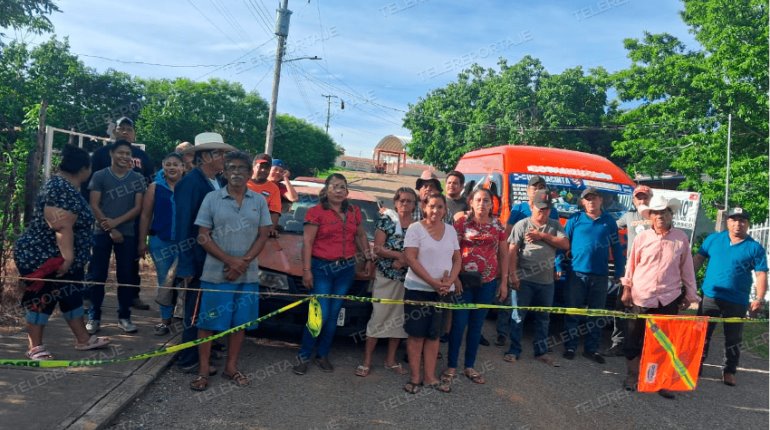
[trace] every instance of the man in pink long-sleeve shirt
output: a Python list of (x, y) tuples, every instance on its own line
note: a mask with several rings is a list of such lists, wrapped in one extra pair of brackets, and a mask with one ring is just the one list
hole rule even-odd
[[(662, 196), (654, 196), (649, 205), (638, 208), (643, 217), (648, 217), (652, 224), (652, 229), (641, 232), (634, 240), (627, 262), (625, 276), (621, 279), (624, 289), (621, 300), (630, 312), (651, 314), (676, 315), (680, 309), (686, 309), (689, 305), (701, 301), (697, 295), (695, 274), (689, 241), (685, 233), (678, 229), (673, 228), (673, 214), (682, 204), (676, 199), (667, 199)], [(644, 339), (645, 319), (629, 319), (628, 324), (628, 335), (624, 348), (624, 352), (627, 359), (628, 374), (623, 387), (634, 392), (638, 378), (640, 357)], [(666, 398), (673, 398), (674, 394), (667, 390), (661, 390), (657, 393)], [(686, 288), (683, 294), (682, 285)]]

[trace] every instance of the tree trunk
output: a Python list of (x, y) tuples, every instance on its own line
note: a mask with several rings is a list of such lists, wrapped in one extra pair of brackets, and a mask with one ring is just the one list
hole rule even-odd
[(45, 131), (46, 117), (48, 102), (44, 98), (41, 102), (39, 114), (39, 120), (36, 144), (32, 149), (28, 157), (27, 169), (25, 178), (24, 209), (24, 215), (23, 219), (25, 223), (32, 217), (36, 198), (40, 185), (40, 172), (45, 145), (45, 139), (46, 135)]

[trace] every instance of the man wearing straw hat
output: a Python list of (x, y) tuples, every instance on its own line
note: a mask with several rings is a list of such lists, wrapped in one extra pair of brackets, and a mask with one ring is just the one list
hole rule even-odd
[[(184, 176), (175, 187), (174, 198), (176, 207), (175, 224), (176, 237), (179, 242), (179, 253), (176, 276), (177, 280), (176, 284), (185, 287), (184, 326), (181, 343), (197, 339), (197, 329), (194, 324), (193, 318), (199, 305), (200, 293), (195, 290), (200, 288), (200, 281), (206, 256), (206, 252), (197, 241), (199, 229), (195, 222), (199, 209), (204, 198), (209, 192), (221, 189), (225, 184), (221, 176), (224, 166), (224, 154), (237, 149), (225, 143), (219, 133), (206, 132), (196, 135), (194, 146), (187, 151), (193, 153), (196, 167)], [(185, 372), (198, 373), (198, 354), (197, 347), (192, 347), (179, 352), (177, 363)], [(209, 373), (216, 373), (216, 369), (210, 368)]]
[[(675, 198), (667, 199), (661, 195), (652, 197), (648, 206), (643, 205), (638, 208), (643, 218), (650, 219), (653, 228), (640, 232), (632, 244), (626, 266), (625, 276), (620, 279), (623, 286), (622, 302), (633, 314), (649, 314), (676, 315), (680, 309), (686, 309), (690, 304), (699, 302), (692, 257), (688, 238), (684, 232), (673, 227), (673, 214), (681, 207), (681, 202)], [(639, 373), (640, 358), (644, 341), (645, 319), (629, 319), (627, 327), (628, 331), (624, 346), (624, 350), (627, 361), (627, 377), (624, 383), (624, 388), (629, 391), (635, 391)], [(666, 399), (674, 398), (674, 393), (662, 389), (657, 393)], [(686, 290), (682, 294), (682, 284)]]

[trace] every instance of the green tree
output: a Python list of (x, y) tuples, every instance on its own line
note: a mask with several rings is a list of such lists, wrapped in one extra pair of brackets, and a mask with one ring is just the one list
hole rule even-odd
[[(668, 170), (674, 170), (686, 176), (681, 188), (702, 192), (705, 202), (723, 205), (726, 174), (726, 153), (728, 113), (733, 117), (731, 143), (730, 204), (744, 206), (754, 213), (766, 215), (768, 208), (768, 98), (768, 7), (766, 2), (755, 0), (713, 0), (703, 1), (686, 0), (681, 15), (703, 49), (690, 50), (679, 40), (669, 34), (646, 34), (642, 40), (628, 39), (624, 41), (632, 66), (614, 75), (619, 99), (639, 105), (621, 113), (618, 120), (625, 125), (622, 137), (613, 143), (615, 154), (628, 158), (630, 171), (656, 176)], [(712, 215), (715, 207), (708, 205)]]
[[(53, 30), (53, 25), (46, 16), (54, 12), (60, 11), (53, 0), (0, 0), (0, 28), (9, 28), (30, 30), (35, 33), (49, 32)], [(0, 46), (2, 46), (2, 39), (5, 33), (0, 33)]]
[(260, 152), (264, 144), (268, 108), (266, 102), (257, 93), (246, 93), (240, 84), (217, 79), (212, 79), (207, 82), (197, 82), (184, 78), (180, 78), (173, 80), (142, 80), (143, 102), (136, 125), (138, 142), (146, 144), (148, 153), (153, 159), (158, 160), (182, 141), (193, 141), (196, 134), (207, 131), (217, 132), (223, 135), (226, 142), (242, 150), (252, 153)]
[(507, 144), (521, 144), (555, 147), (586, 151), (608, 156), (611, 151), (610, 143), (616, 136), (616, 132), (605, 128), (614, 118), (614, 104), (608, 111), (606, 91), (612, 81), (603, 69), (592, 70), (586, 75), (581, 67), (568, 69), (559, 74), (549, 74), (538, 59), (527, 56), (512, 66), (502, 59), (498, 63), (499, 71), (474, 65), (460, 73), (457, 81), (432, 91), (409, 109), (404, 119), (404, 126), (412, 132), (412, 140), (407, 149), (410, 155), (445, 171), (452, 169), (461, 155), (476, 149)]
[(322, 129), (303, 120), (289, 115), (277, 115), (276, 133), (274, 137), (274, 147), (273, 156), (286, 162), (294, 176), (312, 175), (319, 171), (332, 167), (337, 156), (341, 154), (338, 146)]

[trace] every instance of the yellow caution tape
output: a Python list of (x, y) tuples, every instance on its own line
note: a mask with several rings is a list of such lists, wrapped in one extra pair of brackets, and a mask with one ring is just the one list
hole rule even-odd
[(320, 304), (317, 299), (318, 296), (313, 296), (309, 302), (308, 311), (308, 318), (306, 326), (309, 331), (314, 338), (319, 335), (322, 327), (322, 310)]

